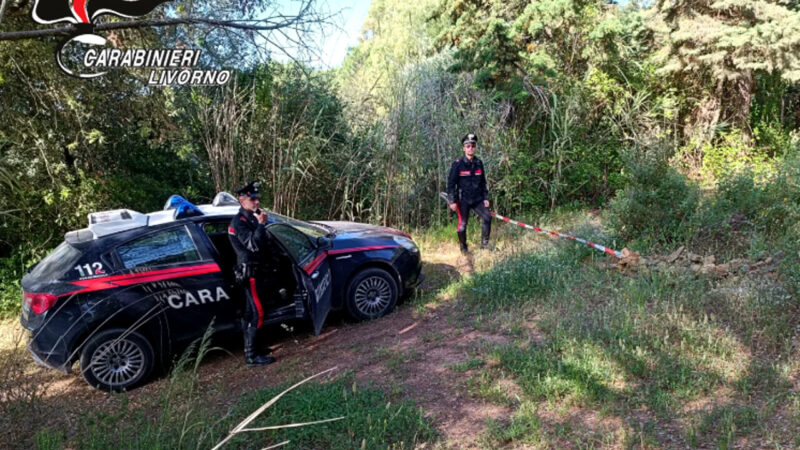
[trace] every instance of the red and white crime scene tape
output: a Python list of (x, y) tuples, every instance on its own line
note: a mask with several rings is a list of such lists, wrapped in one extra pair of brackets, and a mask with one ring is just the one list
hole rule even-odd
[[(609, 248), (578, 237), (576, 237), (530, 225), (517, 221), (511, 219), (490, 211), (491, 215), (496, 218), (515, 225), (537, 232), (557, 237), (564, 238), (579, 242), (618, 258), (623, 258), (623, 252), (615, 250)], [(447, 202), (447, 194), (441, 191), (439, 196)]]

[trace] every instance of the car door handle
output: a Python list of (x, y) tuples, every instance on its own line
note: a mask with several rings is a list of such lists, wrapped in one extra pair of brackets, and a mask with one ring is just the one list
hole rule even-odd
[(312, 280), (314, 280), (319, 277), (319, 272), (317, 271), (316, 271), (310, 276)]

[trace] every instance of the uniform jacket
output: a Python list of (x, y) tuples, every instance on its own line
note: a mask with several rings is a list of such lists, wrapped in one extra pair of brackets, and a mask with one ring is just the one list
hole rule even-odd
[(272, 237), (266, 229), (264, 224), (260, 224), (253, 213), (242, 208), (240, 208), (239, 212), (234, 216), (228, 228), (229, 239), (237, 256), (237, 263), (240, 265), (258, 263), (265, 263), (269, 261), (269, 257), (272, 250)]
[(470, 162), (466, 157), (462, 155), (453, 162), (451, 166), (448, 178), (447, 189), (448, 198), (451, 203), (461, 200), (460, 201), (472, 204), (488, 199), (488, 191), (486, 185), (485, 171), (481, 160), (475, 155)]

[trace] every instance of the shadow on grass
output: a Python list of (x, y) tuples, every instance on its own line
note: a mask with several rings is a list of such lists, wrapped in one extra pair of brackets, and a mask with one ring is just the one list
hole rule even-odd
[[(524, 391), (524, 398), (536, 404), (599, 411), (617, 420), (641, 442), (663, 445), (727, 445), (768, 427), (769, 415), (757, 414), (750, 404), (768, 402), (769, 397), (790, 392), (786, 377), (761, 358), (765, 342), (780, 345), (781, 331), (791, 334), (785, 317), (768, 318), (778, 311), (764, 299), (737, 303), (711, 301), (706, 294), (715, 284), (710, 280), (678, 273), (624, 275), (616, 272), (600, 271), (559, 250), (510, 257), (464, 284), (458, 294), (471, 309), (486, 314), (514, 311), (535, 311), (538, 329), (546, 335), (545, 341), (524, 346), (508, 345), (495, 348), (501, 362), (490, 370), (494, 379), (511, 374)], [(535, 414), (546, 427), (531, 427), (538, 435), (562, 440), (567, 429), (576, 442), (593, 433), (591, 424), (570, 422), (572, 416), (562, 420), (551, 414), (544, 419)], [(519, 433), (519, 423), (494, 424), (489, 435), (525, 441), (529, 437)], [(757, 317), (742, 325), (749, 312)], [(732, 398), (717, 398), (721, 390)], [(779, 429), (766, 430), (779, 435)]]

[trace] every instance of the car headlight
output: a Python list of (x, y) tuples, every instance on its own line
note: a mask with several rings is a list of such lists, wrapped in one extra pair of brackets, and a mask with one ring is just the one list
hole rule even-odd
[(412, 253), (419, 253), (419, 249), (413, 241), (413, 240), (404, 236), (398, 235), (394, 235), (393, 238), (395, 242), (404, 248)]

